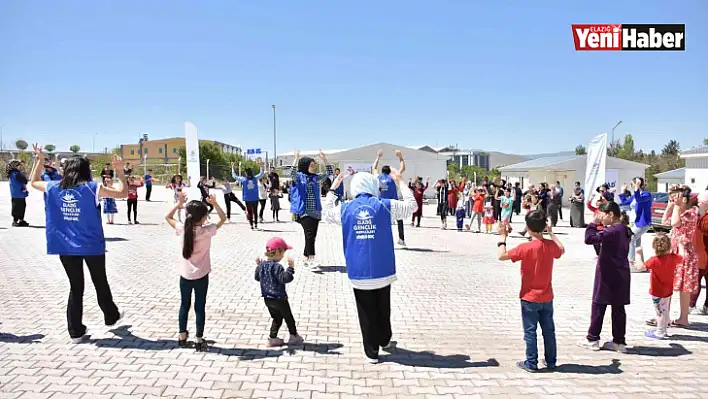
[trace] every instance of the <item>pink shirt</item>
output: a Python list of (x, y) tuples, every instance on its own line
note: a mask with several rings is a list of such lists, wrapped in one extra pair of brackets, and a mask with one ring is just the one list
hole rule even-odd
[[(209, 225), (196, 227), (195, 231), (193, 253), (189, 260), (182, 258), (182, 264), (180, 273), (183, 278), (190, 280), (200, 279), (210, 273), (211, 269), (210, 249), (212, 237), (217, 233), (217, 227), (214, 223)], [(177, 236), (183, 237), (184, 233), (184, 224), (177, 224), (176, 229)]]

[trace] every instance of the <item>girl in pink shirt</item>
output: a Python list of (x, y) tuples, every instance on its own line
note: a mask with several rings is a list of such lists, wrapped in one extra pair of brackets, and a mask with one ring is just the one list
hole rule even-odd
[(185, 224), (175, 221), (174, 216), (183, 206), (186, 201), (186, 196), (185, 192), (179, 192), (177, 203), (166, 216), (167, 222), (175, 229), (178, 236), (184, 236), (183, 242), (180, 284), (181, 300), (179, 315), (179, 347), (188, 347), (187, 321), (192, 299), (192, 291), (194, 291), (194, 303), (196, 319), (196, 342), (195, 347), (197, 352), (207, 351), (208, 347), (203, 337), (205, 318), (205, 308), (211, 262), (210, 255), (211, 239), (227, 219), (225, 214), (218, 204), (214, 195), (210, 195), (207, 200), (217, 211), (220, 220), (215, 224), (207, 224), (208, 208), (204, 202), (195, 200), (188, 202), (185, 208)]

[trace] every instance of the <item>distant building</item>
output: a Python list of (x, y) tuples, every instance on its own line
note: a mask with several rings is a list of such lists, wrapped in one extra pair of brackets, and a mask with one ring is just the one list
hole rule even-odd
[[(177, 137), (164, 139), (150, 140), (147, 135), (144, 135), (137, 144), (128, 144), (120, 145), (120, 154), (124, 161), (141, 162), (143, 158), (152, 159), (159, 159), (166, 163), (177, 162), (179, 159), (179, 148), (187, 146), (184, 137)], [(203, 140), (199, 139), (200, 143), (210, 143), (220, 148), (222, 152), (241, 155), (242, 151), (241, 147), (210, 140)]]
[(701, 192), (708, 189), (708, 146), (700, 146), (695, 148), (680, 152), (680, 158), (685, 159), (685, 174), (684, 179), (685, 183), (691, 188), (693, 192)]

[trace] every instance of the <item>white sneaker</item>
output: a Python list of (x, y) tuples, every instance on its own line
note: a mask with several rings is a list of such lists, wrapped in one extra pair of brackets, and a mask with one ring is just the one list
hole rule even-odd
[(367, 357), (367, 362), (370, 364), (378, 364), (380, 360), (377, 357), (376, 359), (370, 358)]
[(602, 348), (604, 349), (621, 353), (627, 353), (626, 346), (627, 345), (621, 344), (617, 344), (615, 343), (610, 341), (605, 343)]
[(87, 331), (80, 337), (75, 338), (71, 338), (71, 342), (74, 344), (80, 344), (87, 340), (89, 336)]
[(405, 247), (406, 245), (405, 241), (400, 239), (398, 241), (398, 245), (401, 246)]
[(693, 314), (694, 315), (699, 314), (696, 307), (690, 307), (689, 310), (689, 314)]
[(270, 347), (279, 347), (284, 346), (285, 342), (281, 339), (276, 337), (277, 338), (268, 338), (267, 342), (267, 346)]
[(583, 340), (579, 342), (578, 341), (578, 346), (587, 349), (594, 351), (599, 351), (601, 348), (599, 344), (599, 341), (593, 341)]
[(303, 344), (304, 340), (300, 335), (290, 335), (288, 342), (287, 341), (288, 345), (298, 345)]

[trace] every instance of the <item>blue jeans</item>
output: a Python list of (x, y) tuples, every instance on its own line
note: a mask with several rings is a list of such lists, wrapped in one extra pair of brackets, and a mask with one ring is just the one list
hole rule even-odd
[(547, 367), (552, 368), (556, 367), (557, 355), (557, 351), (554, 322), (553, 317), (553, 301), (541, 303), (531, 302), (521, 300), (522, 319), (524, 331), (524, 338), (526, 345), (526, 365), (531, 368), (538, 368), (537, 325), (540, 324), (544, 341), (544, 353)]
[(181, 301), (179, 313), (179, 332), (183, 333), (187, 332), (187, 328), (188, 314), (191, 306), (192, 292), (194, 290), (194, 304), (196, 320), (196, 338), (203, 338), (205, 322), (205, 308), (209, 279), (209, 274), (199, 279), (194, 280), (190, 280), (180, 277), (180, 283)]
[(642, 242), (641, 240), (643, 235), (649, 230), (651, 226), (638, 227), (634, 224), (631, 228), (633, 235), (630, 241), (629, 249), (628, 258), (630, 262), (634, 262), (636, 255), (636, 250), (642, 247)]

